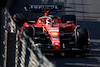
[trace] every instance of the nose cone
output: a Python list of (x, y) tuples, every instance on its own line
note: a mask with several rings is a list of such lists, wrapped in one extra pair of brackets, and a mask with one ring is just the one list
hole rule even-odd
[(54, 42), (53, 48), (54, 46), (54, 50), (60, 50), (60, 43), (56, 42), (55, 44)]
[(60, 50), (60, 45), (54, 45), (53, 48), (54, 46), (54, 50)]
[(50, 36), (51, 40), (54, 50), (60, 50), (60, 42), (59, 31), (59, 27), (49, 27), (48, 29)]

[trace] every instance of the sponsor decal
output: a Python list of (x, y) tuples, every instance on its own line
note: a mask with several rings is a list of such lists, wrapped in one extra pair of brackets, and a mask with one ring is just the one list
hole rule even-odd
[(54, 5), (30, 5), (29, 9), (46, 9), (44, 8), (50, 9), (48, 8), (54, 9), (58, 9), (58, 6)]
[(45, 32), (44, 25), (43, 27), (43, 34)]
[(54, 32), (55, 33), (50, 33), (53, 35), (58, 35), (58, 33)]
[(49, 32), (59, 32), (59, 30), (49, 30)]

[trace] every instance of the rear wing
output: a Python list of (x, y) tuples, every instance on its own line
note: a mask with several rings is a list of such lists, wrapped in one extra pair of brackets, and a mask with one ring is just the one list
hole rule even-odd
[(35, 13), (43, 13), (48, 10), (50, 10), (51, 13), (54, 13), (62, 11), (63, 6), (61, 5), (28, 5), (24, 7), (25, 11), (27, 11)]

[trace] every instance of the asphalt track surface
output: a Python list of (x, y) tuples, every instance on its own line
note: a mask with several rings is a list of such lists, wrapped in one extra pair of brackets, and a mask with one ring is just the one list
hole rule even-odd
[[(58, 57), (50, 55), (46, 55), (49, 60), (53, 63), (54, 63), (56, 67), (100, 67), (100, 0), (15, 0), (12, 7), (10, 11), (11, 15), (13, 15), (15, 13), (25, 13), (23, 6), (24, 7), (25, 5), (32, 4), (60, 4), (64, 6), (63, 14), (75, 14), (77, 18), (78, 24), (82, 25), (81, 26), (81, 27), (86, 28), (88, 29), (90, 33), (91, 43), (91, 49), (89, 54), (87, 55), (82, 55), (84, 56), (75, 55), (74, 57), (73, 53), (63, 56), (58, 56)], [(33, 14), (33, 16), (35, 16), (38, 14)]]

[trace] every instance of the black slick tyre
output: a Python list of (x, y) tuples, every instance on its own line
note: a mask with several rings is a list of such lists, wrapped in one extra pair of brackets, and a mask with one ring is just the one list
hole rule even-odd
[(27, 22), (27, 15), (25, 15), (27, 14), (17, 13), (13, 15), (13, 19), (16, 24), (20, 27), (26, 22)]
[(90, 49), (89, 37), (89, 33), (88, 30), (83, 28), (80, 28), (76, 31), (78, 32), (77, 37), (78, 35), (77, 44), (79, 49), (82, 49), (87, 52), (87, 51), (91, 50)]
[(61, 22), (64, 23), (66, 23), (68, 21), (74, 21), (74, 24), (77, 25), (76, 18), (76, 16), (74, 15), (63, 15), (61, 18)]
[(35, 38), (35, 32), (34, 28), (30, 27), (22, 27), (23, 31), (25, 31), (25, 34), (31, 38), (32, 38), (33, 42)]

